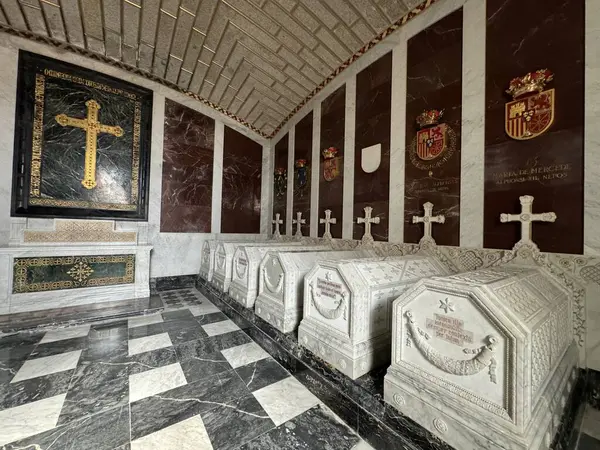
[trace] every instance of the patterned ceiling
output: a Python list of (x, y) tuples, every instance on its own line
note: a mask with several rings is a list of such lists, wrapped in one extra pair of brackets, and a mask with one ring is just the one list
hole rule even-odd
[(271, 136), (311, 97), (350, 63), (382, 38), (435, 1), (411, 0), (0, 0), (0, 29), (42, 40), (55, 45), (67, 44), (66, 48), (82, 53), (90, 52), (137, 72), (181, 90), (237, 120), (264, 136)]

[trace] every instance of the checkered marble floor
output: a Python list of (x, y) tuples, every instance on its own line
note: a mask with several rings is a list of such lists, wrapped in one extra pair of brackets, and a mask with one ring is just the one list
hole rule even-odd
[(18, 333), (0, 338), (0, 448), (7, 450), (26, 449), (51, 450), (132, 450), (309, 449), (371, 449), (299, 382), (194, 288), (160, 293), (167, 308), (162, 313), (116, 321)]

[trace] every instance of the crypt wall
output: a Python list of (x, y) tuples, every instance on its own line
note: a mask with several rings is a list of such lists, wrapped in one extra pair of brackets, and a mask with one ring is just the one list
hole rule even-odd
[[(592, 0), (528, 2), (529, 13), (523, 11), (518, 0), (448, 0), (434, 4), (376, 45), (318, 92), (274, 137), (274, 142), (288, 138), (288, 160), (295, 161), (294, 144), (299, 141), (297, 124), (312, 111), (313, 125), (313, 171), (317, 171), (312, 186), (310, 237), (322, 237), (323, 225), (317, 225), (326, 208), (333, 210), (342, 239), (356, 239), (356, 218), (364, 216), (356, 194), (375, 188), (370, 204), (382, 223), (371, 226), (375, 240), (386, 241), (404, 250), (422, 236), (423, 225), (413, 226), (410, 215), (423, 215), (423, 202), (432, 201), (434, 214), (445, 214), (446, 224), (433, 224), (433, 236), (444, 253), (462, 271), (486, 266), (501, 258), (499, 249), (509, 249), (520, 239), (519, 223), (500, 223), (499, 213), (520, 213), (519, 195), (534, 195), (533, 212), (557, 212), (556, 223), (533, 223), (533, 240), (540, 246), (541, 258), (585, 288), (585, 300), (574, 318), (584, 339), (586, 366), (600, 370), (600, 255), (599, 198), (600, 131), (596, 125), (600, 114), (600, 57), (594, 49), (600, 44), (600, 5)], [(526, 142), (509, 139), (504, 132), (504, 105), (513, 99), (505, 92), (512, 78), (546, 67), (556, 75), (545, 89), (555, 89), (556, 100), (554, 122), (547, 132)], [(377, 142), (359, 142), (363, 136), (359, 86), (364, 75), (382, 64), (391, 57), (391, 93), (379, 103), (391, 102), (388, 130), (380, 129)], [(452, 129), (455, 148), (439, 167), (415, 167), (410, 156), (417, 132), (416, 115), (428, 108), (446, 110), (442, 122)], [(379, 143), (384, 147), (389, 138), (389, 159), (382, 150), (380, 166), (371, 175), (361, 169), (362, 149)], [(331, 145), (338, 149), (339, 175), (331, 181), (325, 180), (323, 150)], [(531, 176), (491, 187), (489, 180), (496, 178), (501, 167), (506, 172), (528, 171)], [(389, 176), (389, 187), (383, 196), (368, 176), (379, 174), (384, 184)], [(288, 197), (287, 216), (297, 213), (293, 198)], [(556, 165), (563, 165), (565, 170), (553, 170)], [(534, 176), (550, 172), (557, 176)], [(334, 100), (338, 105), (335, 110), (330, 106)]]
[[(10, 218), (18, 54), (21, 49), (67, 62), (134, 83), (153, 91), (152, 132), (148, 222), (129, 222), (125, 221), (103, 222), (79, 221), (75, 235), (90, 232), (99, 237), (104, 232), (106, 241), (142, 242), (152, 246), (150, 278), (197, 274), (200, 266), (200, 255), (203, 241), (221, 233), (236, 237), (267, 233), (270, 221), (270, 195), (272, 179), (271, 149), (267, 141), (225, 116), (184, 95), (141, 77), (97, 61), (58, 50), (13, 36), (4, 35), (0, 47), (0, 59), (3, 69), (0, 78), (0, 225), (0, 246), (7, 246), (11, 240), (11, 221), (13, 225), (13, 244), (16, 238), (15, 230), (29, 237), (21, 240), (36, 240), (40, 235), (56, 229), (61, 238), (72, 239), (73, 231), (57, 230), (54, 219)], [(59, 227), (65, 227), (65, 221), (56, 221)], [(82, 229), (81, 223), (88, 223)]]

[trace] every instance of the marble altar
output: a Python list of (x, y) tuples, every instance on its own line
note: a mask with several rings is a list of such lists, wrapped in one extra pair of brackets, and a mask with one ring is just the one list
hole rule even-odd
[(421, 280), (393, 302), (393, 332), (392, 363), (385, 377), (384, 400), (457, 449), (526, 450), (548, 449), (561, 421), (562, 413), (575, 380), (578, 352), (573, 338), (572, 309), (569, 292), (544, 268), (509, 266)]
[(366, 258), (378, 256), (375, 250), (369, 249), (350, 251), (334, 251), (314, 253), (282, 253), (271, 251), (267, 253), (260, 264), (259, 273), (259, 284), (255, 307), (256, 314), (282, 332), (287, 333), (295, 330), (298, 326), (302, 317), (304, 294), (304, 277), (318, 262), (326, 260), (337, 260)]
[(274, 250), (271, 246), (241, 246), (236, 249), (233, 259), (231, 281), (229, 289), (229, 295), (244, 306), (248, 308), (254, 307), (255, 301), (258, 294), (258, 290), (259, 266), (264, 256), (270, 251), (277, 253), (284, 252), (320, 252), (315, 254), (320, 254), (331, 250), (330, 245), (320, 245), (300, 246), (296, 245), (286, 246), (283, 243)]
[(448, 274), (448, 269), (434, 257), (416, 256), (401, 256), (339, 261), (320, 261), (305, 277), (303, 318), (299, 326), (298, 339), (301, 344), (354, 380), (377, 367), (389, 363), (391, 344), (391, 302), (406, 289), (423, 277)]

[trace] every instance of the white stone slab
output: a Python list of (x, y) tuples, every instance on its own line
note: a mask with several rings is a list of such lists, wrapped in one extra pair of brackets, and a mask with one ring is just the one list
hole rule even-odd
[[(262, 247), (254, 246), (250, 247), (242, 246), (236, 249), (233, 259), (233, 265), (231, 281), (229, 292), (230, 296), (243, 305), (248, 308), (253, 307), (258, 293), (259, 266), (263, 258), (269, 251), (274, 251), (273, 247)], [(323, 252), (330, 251), (331, 247), (328, 245), (297, 246), (299, 245), (287, 246), (282, 245), (276, 248), (275, 252), (297, 252), (306, 253)]]
[(299, 242), (284, 242), (280, 241), (258, 242), (229, 242), (219, 241), (215, 250), (213, 275), (211, 281), (212, 284), (223, 292), (228, 292), (231, 281), (233, 264), (233, 257), (238, 247), (243, 246), (251, 247), (256, 246), (271, 247), (275, 248), (280, 247), (290, 247), (303, 245)]
[(543, 268), (510, 266), (422, 280), (401, 295), (393, 304), (393, 335), (392, 364), (385, 377), (384, 396), (387, 402), (456, 448), (464, 449), (519, 450), (547, 449), (560, 423), (563, 410), (574, 381), (578, 355), (572, 332), (571, 300), (568, 292)]
[(351, 378), (355, 379), (377, 367), (389, 363), (391, 348), (391, 303), (403, 291), (422, 278), (448, 274), (448, 270), (434, 257), (406, 256), (337, 261), (321, 261), (305, 276), (303, 318), (299, 327), (298, 339), (301, 344)]
[(297, 328), (302, 318), (302, 314), (304, 294), (304, 277), (314, 266), (318, 262), (328, 260), (336, 260), (377, 257), (376, 251), (368, 249), (351, 251), (334, 251), (314, 253), (280, 253), (272, 251), (268, 252), (261, 262), (259, 269), (259, 285), (255, 308), (256, 314), (284, 333), (291, 332)]
[(212, 278), (214, 270), (214, 259), (217, 247), (220, 242), (246, 243), (265, 242), (266, 237), (262, 235), (257, 235), (255, 239), (248, 239), (246, 236), (244, 239), (234, 240), (233, 239), (223, 240), (216, 239), (204, 241), (202, 248), (202, 253), (200, 269), (199, 273), (201, 277), (210, 282)]

